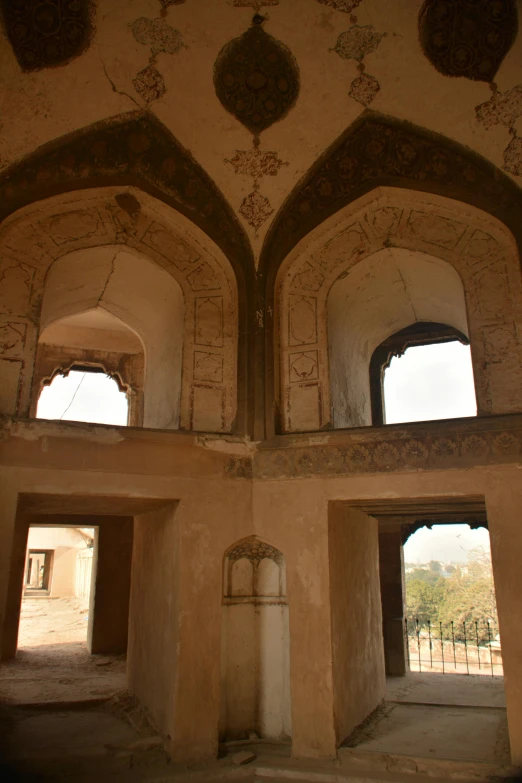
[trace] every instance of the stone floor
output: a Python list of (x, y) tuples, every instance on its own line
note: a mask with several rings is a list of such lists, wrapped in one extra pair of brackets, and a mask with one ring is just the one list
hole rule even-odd
[(88, 613), (82, 602), (73, 598), (32, 598), (23, 600), (20, 626), (18, 651), (15, 660), (2, 663), (0, 667), (0, 704), (39, 704), (95, 701), (112, 696), (125, 688), (125, 656), (92, 656), (87, 652), (86, 641)]
[(495, 764), (509, 764), (510, 758), (503, 678), (453, 674), (447, 675), (433, 673), (427, 674), (410, 673), (407, 677), (388, 679), (386, 702), (348, 738), (344, 746), (370, 753), (380, 753), (421, 758), (446, 759)]
[(0, 780), (31, 783), (60, 779), (72, 783), (135, 782), (166, 783), (171, 780), (210, 781), (299, 781), (396, 783), (460, 779), (487, 780), (498, 774), (508, 774), (509, 757), (502, 678), (428, 674), (415, 674), (389, 680), (387, 700), (351, 737), (335, 761), (308, 761), (290, 759), (290, 748), (276, 752), (261, 743), (251, 748), (257, 759), (245, 767), (235, 767), (232, 756), (239, 748), (232, 748), (221, 759), (189, 769), (169, 762), (161, 741), (138, 706), (125, 691), (125, 657), (89, 656), (85, 645), (87, 617), (84, 605), (74, 599), (32, 598), (24, 601), (17, 659), (0, 667)]

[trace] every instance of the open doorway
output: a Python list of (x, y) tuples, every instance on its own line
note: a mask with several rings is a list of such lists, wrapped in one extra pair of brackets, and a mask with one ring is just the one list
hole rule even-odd
[(410, 672), (503, 676), (502, 655), (488, 530), (483, 527), (473, 529), (464, 524), (446, 524), (423, 527), (410, 536), (404, 546), (405, 630), (407, 666)]

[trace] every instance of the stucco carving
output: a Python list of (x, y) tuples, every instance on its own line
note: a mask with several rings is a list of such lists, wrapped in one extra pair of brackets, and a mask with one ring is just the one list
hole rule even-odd
[(246, 128), (256, 135), (284, 117), (295, 104), (299, 91), (299, 71), (296, 63), (288, 48), (265, 32), (259, 24), (254, 24), (240, 37), (225, 45), (219, 54), (214, 67), (214, 81), (216, 93), (224, 108), (239, 120)]
[(358, 7), (363, 0), (317, 0), (317, 2), (341, 12), (350, 13)]
[(136, 91), (147, 104), (159, 99), (166, 93), (166, 87), (163, 77), (156, 67), (152, 65), (149, 65), (140, 71), (133, 80), (133, 84)]
[(244, 198), (240, 207), (240, 213), (251, 226), (257, 231), (274, 211), (268, 199), (256, 190)]
[(410, 432), (399, 432), (384, 438), (382, 433), (365, 435), (360, 431), (350, 438), (345, 435), (338, 441), (334, 440), (324, 445), (294, 443), (286, 448), (262, 448), (253, 456), (253, 477), (261, 479), (272, 479), (299, 478), (323, 476), (347, 476), (357, 474), (385, 473), (397, 471), (435, 470), (520, 461), (522, 454), (522, 432), (518, 425), (512, 429), (503, 429), (499, 421), (491, 425), (483, 424), (475, 427), (476, 431), (470, 433), (468, 427), (453, 428), (449, 425), (436, 427), (440, 434), (436, 434), (432, 429), (423, 429), (416, 425), (414, 438)]
[(514, 42), (518, 27), (517, 7), (515, 0), (502, 0), (502, 2), (492, 2), (488, 0), (462, 0), (458, 3), (451, 0), (426, 0), (419, 14), (419, 28), (421, 44), (428, 59), (440, 73), (450, 76), (463, 76), (471, 80), (492, 81), (505, 56)]
[[(72, 251), (122, 244), (160, 265), (176, 279), (183, 291), (185, 306), (185, 338), (183, 352), (181, 414), (181, 427), (189, 430), (196, 421), (200, 429), (221, 431), (230, 429), (235, 413), (237, 303), (235, 285), (228, 262), (213, 243), (205, 245), (204, 235), (166, 207), (140, 191), (124, 191), (120, 188), (78, 192), (37, 205), (28, 212), (4, 222), (0, 231), (0, 250), (11, 245), (11, 254), (0, 259), (0, 313), (10, 313), (9, 323), (0, 323), (0, 350), (7, 356), (24, 360), (23, 387), (20, 414), (27, 410), (30, 390), (28, 386), (35, 358), (36, 337), (32, 324), (38, 322), (46, 273), (53, 261)], [(25, 237), (23, 250), (17, 250), (18, 237)], [(13, 257), (17, 252), (25, 260), (17, 264)]]
[(7, 33), (17, 59), (22, 69), (26, 71), (31, 71), (65, 64), (82, 53), (89, 45), (92, 32), (92, 16), (94, 12), (94, 4), (89, 0), (45, 0), (2, 0), (1, 8)]
[[(332, 219), (332, 227), (318, 230), (316, 239), (311, 238), (305, 252), (293, 251), (280, 273), (276, 309), (280, 346), (281, 403), (284, 428), (290, 431), (306, 431), (331, 426), (330, 407), (329, 347), (326, 321), (328, 294), (335, 281), (341, 279), (362, 260), (390, 246), (427, 254), (445, 260), (456, 269), (464, 286), (479, 410), (488, 413), (520, 410), (522, 405), (515, 378), (522, 376), (522, 346), (517, 325), (522, 319), (522, 289), (515, 240), (506, 229), (492, 218), (444, 199), (393, 189), (380, 189), (372, 196), (362, 197), (342, 218)], [(451, 447), (441, 441), (434, 449), (442, 451)], [(294, 351), (297, 346), (303, 346), (301, 354)]]
[(278, 214), (266, 239), (260, 263), (261, 270), (266, 266), (277, 268), (281, 261), (302, 238), (345, 205), (377, 185), (387, 184), (418, 188), (426, 192), (439, 192), (442, 187), (455, 198), (497, 214), (503, 210), (510, 216), (505, 220), (515, 230), (519, 220), (514, 216), (522, 206), (520, 191), (513, 182), (493, 174), (488, 163), (445, 139), (409, 125), (368, 112), (338, 140), (317, 163), (290, 196)]
[(131, 26), (131, 30), (135, 40), (139, 43), (150, 47), (151, 56), (154, 56), (160, 53), (175, 54), (183, 45), (183, 39), (181, 33), (166, 23), (163, 18), (151, 19), (144, 17), (139, 17)]
[[(114, 184), (145, 183), (156, 191), (165, 202), (187, 216), (205, 231), (232, 260), (239, 255), (250, 257), (251, 253), (242, 228), (226, 202), (212, 181), (185, 149), (181, 147), (161, 123), (150, 113), (137, 116), (133, 114), (98, 123), (77, 133), (70, 134), (54, 144), (52, 148), (44, 147), (2, 173), (0, 180), (0, 220), (24, 205), (57, 193), (92, 184), (94, 178)], [(136, 217), (120, 208), (118, 213), (122, 230), (125, 224), (132, 232)], [(32, 246), (35, 240), (30, 237), (21, 237), (16, 241), (19, 249), (25, 241)]]
[(376, 78), (362, 72), (362, 74), (354, 79), (350, 85), (349, 96), (367, 108), (374, 99), (380, 90), (380, 85)]
[(354, 59), (360, 62), (367, 55), (375, 51), (384, 35), (378, 32), (373, 25), (360, 26), (354, 24), (349, 30), (340, 34), (333, 50), (343, 59)]
[(504, 152), (504, 164), (503, 168), (510, 173), (518, 176), (522, 176), (522, 137), (514, 136)]
[(272, 559), (278, 564), (282, 564), (282, 553), (271, 545), (255, 537), (251, 537), (240, 542), (227, 553), (227, 559), (231, 562), (244, 558), (254, 561), (259, 561), (265, 558)]

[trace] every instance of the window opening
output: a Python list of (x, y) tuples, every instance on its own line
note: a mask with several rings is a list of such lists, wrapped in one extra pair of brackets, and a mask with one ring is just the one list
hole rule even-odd
[(458, 330), (443, 324), (419, 322), (390, 336), (375, 350), (370, 363), (370, 383), (373, 425), (378, 425), (476, 416), (477, 412), (473, 372), (469, 342), (464, 334)]
[(105, 373), (102, 368), (92, 367), (83, 367), (75, 365), (70, 371), (56, 374), (50, 383), (42, 389), (37, 406), (37, 418), (56, 420), (88, 422), (126, 426), (128, 421), (128, 402), (126, 392), (122, 391), (115, 379)]
[(405, 635), (407, 659), (410, 671), (425, 673), (429, 672), (499, 676), (503, 675), (502, 656), (488, 531), (484, 528), (473, 529), (467, 524), (447, 524), (421, 528), (410, 537), (404, 546), (405, 591), (406, 596), (405, 617)]

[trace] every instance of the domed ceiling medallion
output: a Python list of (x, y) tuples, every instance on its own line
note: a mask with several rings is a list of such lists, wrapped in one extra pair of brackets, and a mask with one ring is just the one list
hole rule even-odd
[(517, 0), (426, 0), (419, 14), (419, 26), (420, 42), (428, 59), (440, 73), (450, 76), (462, 76), (472, 80), (491, 82), (515, 39), (518, 27)]
[(286, 46), (265, 32), (260, 25), (255, 23), (244, 34), (225, 45), (218, 56), (214, 69), (214, 82), (216, 93), (224, 108), (234, 116), (251, 132), (256, 136), (286, 115), (295, 104), (299, 91), (299, 69), (293, 56)]

